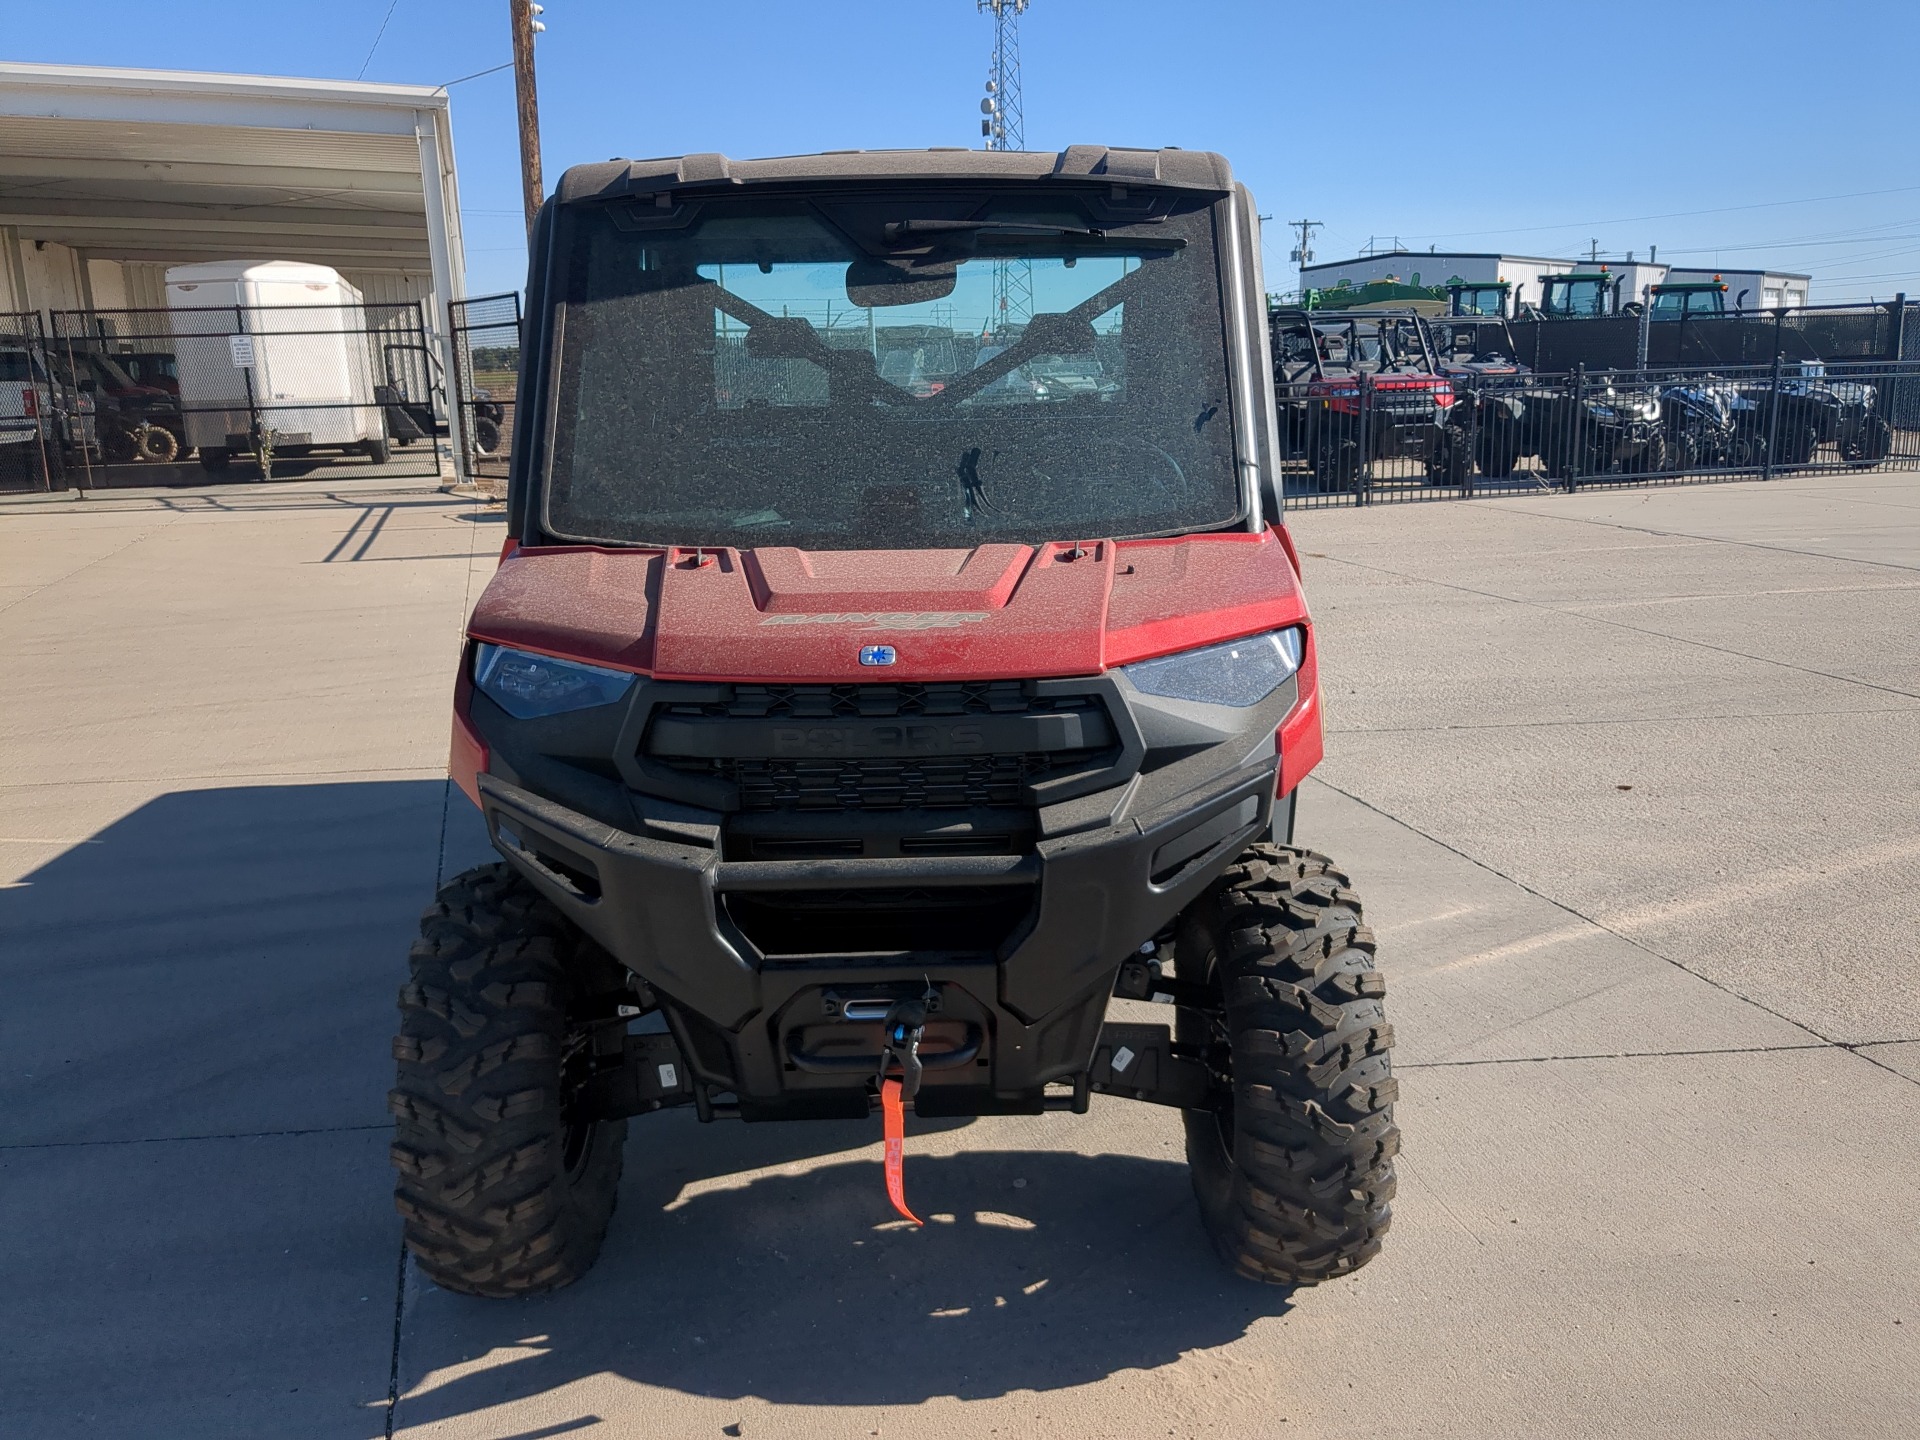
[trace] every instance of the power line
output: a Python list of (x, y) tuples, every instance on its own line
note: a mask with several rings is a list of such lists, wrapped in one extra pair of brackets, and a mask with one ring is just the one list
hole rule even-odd
[(454, 79), (441, 84), (438, 88), (443, 90), (455, 85), (494, 74), (512, 68), (515, 63), (512, 59), (490, 68)]
[(1865, 242), (1871, 243), (1920, 239), (1920, 234), (1894, 235), (1879, 235), (1868, 233), (1838, 238), (1814, 240), (1791, 240), (1748, 242), (1730, 242), (1708, 246), (1684, 247), (1667, 247), (1670, 254), (1698, 254), (1734, 251), (1792, 249), (1855, 245)]
[(367, 69), (384, 35), (400, 0), (391, 0), (372, 45), (369, 50), (355, 79), (363, 79)]
[(1412, 237), (1429, 240), (1474, 238), (1478, 236), (1538, 233), (1560, 230), (1727, 213), (1766, 208), (1774, 208), (1839, 200), (1920, 192), (1920, 185), (1781, 200), (1694, 210), (1605, 219), (1564, 222), (1528, 227), (1516, 227), (1476, 232), (1429, 233)]

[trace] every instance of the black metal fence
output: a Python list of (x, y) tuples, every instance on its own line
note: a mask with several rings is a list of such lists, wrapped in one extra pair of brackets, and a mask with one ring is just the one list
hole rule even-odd
[(295, 478), (347, 463), (376, 466), (383, 476), (437, 476), (442, 472), (438, 438), (446, 433), (446, 396), (422, 308), (418, 302), (52, 311), (44, 348), (45, 363), (63, 388), (92, 409), (92, 434), (67, 457), (66, 480), (86, 487), (178, 483), (204, 474), (239, 479)]
[(1765, 365), (1599, 369), (1484, 375), (1411, 385), (1406, 377), (1362, 377), (1337, 384), (1281, 386), (1279, 396), (1288, 453), (1286, 484), (1289, 506), (1304, 508), (1629, 484), (1691, 483), (1882, 466), (1920, 470), (1920, 361), (1793, 362), (1779, 356)]
[(456, 414), (473, 478), (483, 484), (504, 485), (510, 454), (521, 349), (521, 311), (519, 294), (512, 292), (453, 302), (450, 307)]

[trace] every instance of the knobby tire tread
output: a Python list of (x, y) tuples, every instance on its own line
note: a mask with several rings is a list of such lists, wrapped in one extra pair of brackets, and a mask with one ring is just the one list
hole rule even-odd
[[(1374, 967), (1375, 942), (1349, 878), (1326, 857), (1306, 850), (1261, 843), (1254, 846), (1184, 915), (1175, 943), (1176, 966), (1184, 977), (1216, 984), (1231, 1045), (1232, 1112), (1185, 1112), (1188, 1155), (1203, 1219), (1221, 1257), (1240, 1275), (1270, 1283), (1304, 1286), (1351, 1273), (1377, 1254), (1390, 1221), (1399, 1134), (1391, 1112), (1397, 1089), (1389, 1064), (1393, 1036), (1383, 1010), (1384, 979)], [(1208, 1026), (1200, 1012), (1182, 1011), (1183, 1036), (1196, 1040)]]
[(410, 956), (411, 980), (400, 992), (401, 1027), (393, 1045), (398, 1077), (389, 1101), (395, 1120), (396, 1207), (403, 1218), (406, 1244), (427, 1276), (445, 1288), (479, 1296), (506, 1297), (556, 1289), (582, 1276), (596, 1258), (616, 1203), (625, 1120), (594, 1122), (575, 1166), (566, 1165), (568, 1126), (563, 1112), (562, 1063), (568, 1036), (568, 1006), (579, 987), (585, 941), (509, 866), (497, 862), (454, 877), (423, 916)]

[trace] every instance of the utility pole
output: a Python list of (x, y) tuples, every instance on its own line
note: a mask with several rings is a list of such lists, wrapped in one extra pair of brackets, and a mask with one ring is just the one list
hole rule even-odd
[(1312, 263), (1314, 256), (1311, 247), (1312, 231), (1323, 228), (1323, 222), (1305, 219), (1288, 222), (1290, 228), (1299, 232), (1299, 244), (1291, 251), (1290, 260), (1298, 266), (1303, 267)]
[(534, 36), (546, 28), (536, 17), (543, 12), (543, 6), (530, 0), (509, 0), (524, 205), (529, 238), (544, 197), (534, 59)]
[(1598, 264), (1598, 241), (1596, 237), (1590, 240), (1590, 264)]

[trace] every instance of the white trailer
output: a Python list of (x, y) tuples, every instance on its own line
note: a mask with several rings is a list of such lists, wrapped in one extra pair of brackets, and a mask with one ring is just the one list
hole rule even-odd
[(233, 456), (258, 450), (264, 438), (274, 454), (297, 456), (321, 450), (363, 454), (380, 464), (390, 452), (383, 410), (377, 401), (370, 349), (372, 339), (361, 294), (330, 267), (286, 261), (231, 261), (175, 266), (166, 271), (166, 291), (187, 440), (209, 470), (222, 470)]

